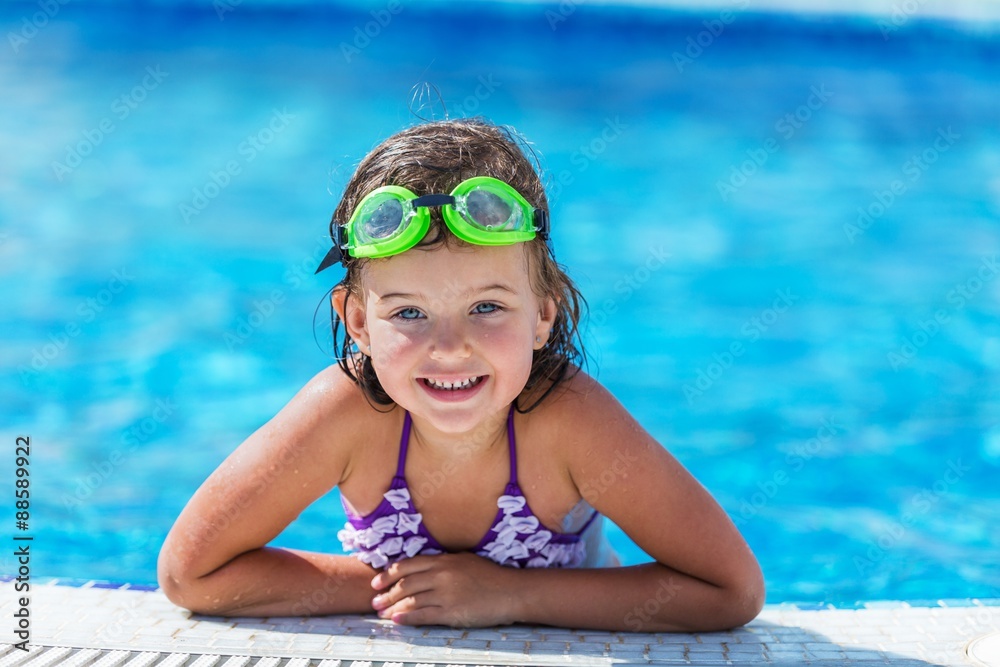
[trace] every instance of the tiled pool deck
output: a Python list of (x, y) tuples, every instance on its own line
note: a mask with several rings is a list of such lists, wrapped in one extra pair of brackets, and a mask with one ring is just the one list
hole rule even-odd
[[(436, 627), (408, 628), (369, 616), (341, 616), (306, 618), (218, 618), (193, 615), (172, 605), (159, 591), (91, 582), (67, 586), (54, 582), (32, 586), (30, 600), (31, 636), (27, 653), (6, 643), (0, 649), (0, 667), (62, 665), (104, 667), (157, 665), (295, 667), (404, 667), (448, 665), (706, 665), (785, 664), (1000, 665), (1000, 638), (989, 636), (1000, 629), (1000, 600), (870, 603), (849, 610), (824, 606), (769, 605), (753, 623), (736, 631), (696, 634), (611, 633), (528, 626), (465, 630)], [(0, 615), (8, 621), (0, 640), (9, 642), (18, 598), (11, 582), (3, 582)], [(976, 662), (966, 652), (971, 643), (985, 662)]]

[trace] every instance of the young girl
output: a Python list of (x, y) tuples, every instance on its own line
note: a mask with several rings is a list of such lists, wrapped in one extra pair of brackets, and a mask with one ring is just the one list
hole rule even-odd
[[(335, 245), (319, 269), (341, 260), (348, 271), (333, 293), (334, 337), (341, 322), (346, 326), (341, 360), (312, 379), (275, 417), (247, 439), (207, 480), (188, 503), (165, 541), (158, 563), (159, 582), (174, 603), (204, 614), (272, 616), (375, 612), (397, 623), (484, 626), (519, 622), (610, 630), (705, 631), (730, 628), (753, 620), (763, 605), (764, 585), (756, 559), (728, 517), (699, 483), (641, 427), (609, 392), (574, 363), (583, 358), (575, 342), (582, 298), (552, 255), (545, 192), (536, 171), (507, 131), (477, 119), (430, 122), (402, 131), (375, 148), (358, 166), (330, 223)], [(312, 552), (266, 547), (307, 505), (339, 486), (349, 521), (338, 534), (345, 556), (331, 543)], [(654, 561), (620, 568), (601, 531), (604, 517), (616, 522)]]

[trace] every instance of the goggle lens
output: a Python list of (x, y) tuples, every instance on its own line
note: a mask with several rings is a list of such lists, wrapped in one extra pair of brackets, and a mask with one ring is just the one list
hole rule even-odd
[(484, 188), (476, 188), (466, 195), (463, 202), (464, 206), (463, 217), (470, 223), (484, 230), (491, 231), (517, 230), (522, 228), (523, 222), (523, 212), (520, 206), (513, 205), (510, 201)]
[(355, 227), (355, 232), (358, 244), (366, 244), (376, 241), (383, 241), (393, 237), (402, 229), (405, 216), (406, 218), (402, 201), (395, 197), (388, 195), (366, 202), (358, 217), (360, 224)]

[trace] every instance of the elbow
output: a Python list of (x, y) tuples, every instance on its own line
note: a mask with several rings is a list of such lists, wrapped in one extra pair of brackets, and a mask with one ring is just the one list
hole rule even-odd
[(766, 588), (763, 573), (756, 558), (748, 551), (746, 558), (742, 560), (739, 567), (719, 589), (715, 611), (716, 627), (710, 629), (721, 631), (734, 629), (748, 624), (758, 616), (764, 607), (766, 595)]
[(747, 624), (754, 620), (760, 613), (764, 606), (766, 594), (765, 586), (762, 575), (758, 572), (757, 577), (732, 591), (731, 596), (731, 607), (733, 615), (729, 629), (739, 627)]
[[(222, 610), (219, 604), (218, 596), (213, 596), (206, 583), (184, 558), (179, 557), (165, 544), (159, 555), (157, 563), (157, 580), (162, 593), (174, 604), (193, 613), (212, 615), (219, 615)], [(214, 598), (215, 604), (211, 603)]]
[(762, 610), (765, 602), (766, 590), (763, 576), (758, 567), (754, 572), (748, 575), (741, 581), (723, 589), (721, 593), (719, 607), (717, 611), (718, 626), (711, 630), (729, 630), (743, 626), (754, 620)]
[[(647, 599), (646, 604), (638, 606), (625, 619), (626, 628), (633, 631), (654, 632), (674, 632), (695, 633), (728, 631), (748, 624), (758, 616), (764, 605), (766, 592), (762, 573), (756, 567), (739, 578), (735, 578), (729, 582), (713, 584), (698, 580), (675, 584), (672, 577), (668, 578), (671, 590), (664, 596)], [(671, 603), (675, 598), (681, 606)], [(659, 604), (648, 604), (655, 600)]]
[(766, 593), (763, 575), (756, 567), (753, 572), (748, 573), (742, 578), (716, 588), (713, 595), (706, 598), (702, 613), (691, 615), (686, 622), (682, 622), (679, 628), (675, 625), (671, 630), (686, 632), (718, 632), (732, 630), (743, 626), (754, 620), (763, 609)]
[(661, 618), (662, 626), (653, 631), (683, 632), (694, 633), (730, 631), (743, 626), (754, 620), (763, 608), (765, 594), (762, 582), (737, 585), (718, 589), (705, 603), (699, 612), (691, 615), (685, 620), (679, 621), (675, 618)]
[(159, 587), (168, 600), (176, 605), (197, 613), (201, 610), (194, 608), (191, 602), (197, 578), (186, 571), (182, 562), (171, 554), (167, 545), (163, 546), (157, 562), (157, 579)]

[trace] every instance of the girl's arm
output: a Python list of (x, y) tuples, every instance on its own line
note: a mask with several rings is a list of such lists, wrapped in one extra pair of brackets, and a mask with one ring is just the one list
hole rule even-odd
[(569, 468), (577, 488), (582, 490), (589, 503), (615, 523), (657, 562), (646, 565), (609, 570), (532, 572), (521, 578), (523, 605), (516, 620), (624, 630), (663, 631), (722, 630), (747, 623), (759, 614), (765, 595), (763, 577), (757, 561), (732, 521), (704, 487), (661, 445), (657, 442), (603, 386), (582, 372), (573, 388), (580, 400), (565, 402), (562, 407), (579, 437), (567, 439)]
[(635, 420), (607, 390), (581, 371), (566, 394), (553, 404), (553, 416), (562, 425), (560, 438), (574, 483), (591, 505), (622, 528), (656, 562), (627, 568), (560, 570), (516, 570), (454, 557), (446, 561), (417, 558), (392, 565), (372, 583), (381, 590), (390, 587), (374, 604), (397, 622), (467, 624), (525, 622), (594, 629), (646, 631), (712, 631), (743, 625), (758, 614), (764, 602), (764, 581), (756, 559), (732, 522), (710, 494), (662, 447)]
[(158, 562), (158, 580), (167, 597), (178, 605), (199, 613), (255, 615), (303, 615), (370, 611), (373, 593), (370, 582), (375, 570), (354, 558), (264, 547), (308, 506), (342, 479), (348, 458), (345, 443), (356, 442), (361, 425), (350, 416), (362, 413), (356, 388), (334, 365), (317, 375), (271, 420), (242, 443), (201, 486), (179, 516), (162, 547)]

